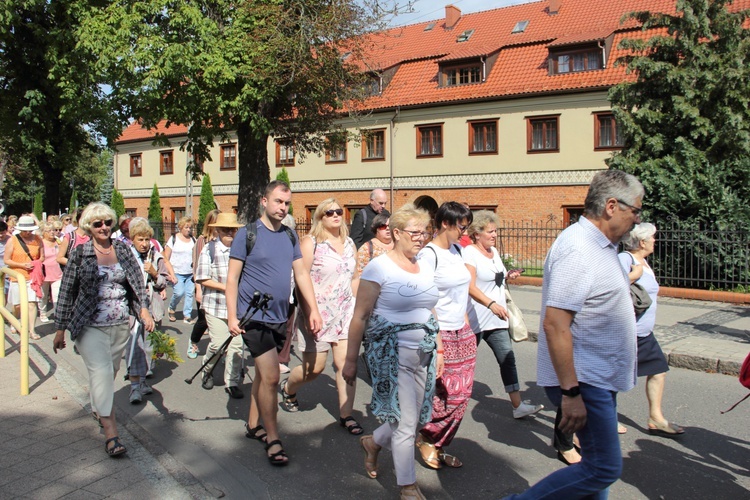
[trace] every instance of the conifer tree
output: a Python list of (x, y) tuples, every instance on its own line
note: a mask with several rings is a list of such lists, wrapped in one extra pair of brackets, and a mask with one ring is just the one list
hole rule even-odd
[(199, 225), (203, 225), (207, 214), (216, 207), (211, 183), (209, 174), (204, 174), (201, 189), (199, 209), (198, 219)]
[(154, 185), (151, 196), (148, 211), (148, 220), (152, 223), (162, 223), (162, 208), (160, 202), (160, 198), (158, 188), (155, 182)]
[(111, 208), (115, 211), (117, 219), (125, 213), (125, 208), (124, 199), (121, 193), (115, 188), (112, 195)]

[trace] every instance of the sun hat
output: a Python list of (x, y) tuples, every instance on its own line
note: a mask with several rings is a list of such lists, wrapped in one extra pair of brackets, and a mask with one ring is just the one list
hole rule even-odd
[(16, 223), (15, 229), (22, 231), (34, 231), (39, 229), (39, 227), (32, 216), (21, 216), (18, 220), (17, 225)]
[(237, 215), (233, 213), (225, 213), (223, 212), (218, 214), (216, 221), (212, 224), (209, 224), (209, 227), (235, 228), (239, 228), (245, 225), (238, 223), (237, 219)]

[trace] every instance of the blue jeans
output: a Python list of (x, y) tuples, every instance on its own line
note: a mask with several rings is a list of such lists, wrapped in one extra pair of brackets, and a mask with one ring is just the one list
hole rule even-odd
[(175, 310), (178, 303), (184, 297), (183, 315), (185, 319), (190, 319), (192, 314), (194, 290), (193, 274), (176, 274), (177, 282), (174, 286), (173, 293), (169, 306), (169, 310)]
[(517, 374), (515, 358), (508, 329), (496, 329), (481, 332), (477, 334), (477, 346), (483, 338), (492, 350), (500, 368), (500, 372), (504, 387), (507, 393), (520, 391), (520, 387)]
[[(617, 430), (616, 392), (603, 389), (580, 382), (581, 395), (587, 412), (587, 420), (585, 426), (577, 432), (581, 444), (582, 462), (561, 469), (549, 475), (521, 494), (508, 497), (514, 499), (576, 499), (580, 498), (602, 500), (607, 499), (609, 486), (619, 479), (622, 471), (622, 459)], [(557, 406), (560, 406), (562, 397), (559, 387), (545, 387), (548, 398)]]

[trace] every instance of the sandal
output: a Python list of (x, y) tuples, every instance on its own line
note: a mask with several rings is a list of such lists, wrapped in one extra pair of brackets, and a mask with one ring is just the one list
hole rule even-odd
[(463, 463), (456, 457), (449, 454), (445, 453), (441, 447), (438, 452), (438, 458), (441, 463), (453, 468), (458, 468), (462, 467)]
[(32, 331), (31, 333), (30, 331), (29, 338), (32, 340), (40, 340), (41, 338), (41, 336), (37, 334), (38, 333)]
[(627, 433), (627, 428), (623, 425), (619, 423), (618, 422), (617, 429), (617, 433), (621, 435)]
[(419, 488), (415, 482), (414, 484), (401, 487), (400, 494), (400, 500), (426, 500), (426, 498)]
[[(116, 436), (105, 441), (105, 450), (110, 457), (114, 457), (119, 456), (126, 453), (127, 449), (122, 444), (119, 439), (119, 436)], [(108, 446), (111, 441), (113, 443), (112, 448)]]
[(650, 419), (648, 421), (648, 429), (650, 434), (659, 436), (661, 437), (674, 438), (684, 433), (684, 429), (677, 425), (666, 421), (660, 423)]
[(433, 469), (438, 469), (442, 468), (441, 462), (438, 449), (432, 444), (424, 440), (421, 434), (418, 435), (415, 445), (419, 450), (425, 465)]
[(265, 444), (267, 440), (267, 433), (261, 424), (253, 428), (249, 428), (249, 424), (245, 423), (245, 430), (246, 428), (245, 436), (250, 439), (254, 439), (259, 441)]
[(103, 425), (100, 418), (96, 412), (92, 412), (92, 416), (93, 418), (97, 423), (100, 428), (103, 428)]
[(299, 411), (299, 404), (296, 398), (296, 394), (290, 394), (286, 392), (286, 386), (288, 379), (282, 382), (280, 386), (280, 390), (282, 397), (281, 408), (288, 412), (295, 412)]
[(288, 463), (288, 457), (284, 451), (282, 447), (282, 442), (278, 439), (265, 444), (265, 450), (268, 452), (269, 449), (274, 446), (278, 446), (282, 449), (274, 453), (268, 454), (268, 459), (271, 464), (276, 466), (285, 465)]
[[(355, 435), (359, 435), (363, 434), (364, 430), (362, 426), (352, 417), (348, 416), (349, 417), (340, 417), (340, 425), (346, 429), (350, 434)], [(351, 425), (347, 425), (348, 421), (353, 423)]]
[(360, 443), (365, 453), (365, 461), (364, 461), (366, 473), (368, 477), (373, 479), (377, 478), (378, 473), (377, 458), (381, 447), (375, 443), (372, 435), (369, 435), (360, 437)]
[(168, 312), (168, 317), (171, 322), (175, 322), (176, 320), (175, 311), (171, 309), (169, 309)]

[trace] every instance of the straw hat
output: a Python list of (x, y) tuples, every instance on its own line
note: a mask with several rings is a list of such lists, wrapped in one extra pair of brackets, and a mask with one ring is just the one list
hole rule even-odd
[(245, 225), (238, 223), (237, 219), (237, 215), (233, 213), (225, 213), (223, 212), (218, 214), (216, 221), (212, 224), (209, 225), (209, 227), (235, 228), (239, 228)]
[(34, 231), (39, 229), (39, 227), (32, 216), (21, 216), (18, 220), (17, 225), (16, 223), (15, 229), (22, 231)]

